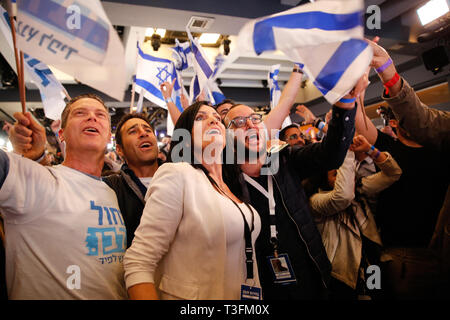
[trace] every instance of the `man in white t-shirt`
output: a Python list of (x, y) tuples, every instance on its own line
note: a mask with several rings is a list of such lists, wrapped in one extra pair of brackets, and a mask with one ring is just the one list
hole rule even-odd
[[(102, 182), (100, 178), (106, 146), (111, 137), (111, 126), (108, 112), (102, 100), (94, 95), (89, 94), (76, 97), (68, 103), (62, 115), (61, 129), (59, 133), (60, 139), (66, 143), (66, 157), (62, 165), (47, 167), (13, 153), (0, 152), (0, 210), (5, 220), (6, 240), (6, 272), (8, 295), (9, 299), (125, 299), (127, 296), (124, 285), (122, 260), (126, 247), (126, 230), (114, 191)], [(36, 152), (44, 150), (35, 141), (42, 141), (42, 132), (30, 114), (14, 114), (24, 125), (23, 130), (29, 130), (29, 146), (24, 148), (25, 157), (36, 158)]]
[[(157, 140), (154, 131), (146, 114), (142, 113), (131, 113), (123, 116), (118, 122), (115, 135), (117, 152), (125, 161), (119, 172), (103, 178), (104, 182), (110, 186), (116, 193), (120, 210), (122, 214), (127, 231), (127, 248), (131, 245), (135, 231), (140, 222), (141, 217), (145, 204), (145, 194), (153, 176), (159, 166), (158, 159), (158, 149)], [(45, 144), (45, 129), (41, 126), (37, 125), (35, 130), (39, 132), (33, 136), (31, 131), (27, 132), (23, 125), (16, 123), (10, 132), (10, 136), (14, 149), (33, 160), (39, 159), (40, 155), (44, 154)], [(33, 152), (24, 150), (34, 150)], [(32, 139), (31, 143), (28, 141)]]

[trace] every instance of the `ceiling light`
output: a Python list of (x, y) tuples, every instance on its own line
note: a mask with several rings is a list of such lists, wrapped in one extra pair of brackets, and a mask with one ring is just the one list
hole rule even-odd
[(449, 11), (449, 6), (448, 8), (447, 0), (431, 0), (423, 6), (418, 9), (417, 8), (417, 13), (422, 24), (423, 25), (425, 25), (445, 14)]
[(145, 33), (145, 37), (150, 37), (154, 34), (156, 34), (160, 35), (161, 38), (164, 38), (166, 33), (166, 29), (158, 28), (147, 28)]
[(220, 34), (214, 33), (204, 33), (200, 36), (199, 41), (199, 43), (202, 44), (216, 44), (220, 36)]

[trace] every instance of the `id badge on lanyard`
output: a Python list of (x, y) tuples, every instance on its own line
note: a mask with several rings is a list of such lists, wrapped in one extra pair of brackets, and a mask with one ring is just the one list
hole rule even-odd
[(254, 227), (254, 215), (253, 211), (250, 206), (246, 204), (252, 216), (251, 227), (248, 224), (244, 214), (239, 205), (224, 192), (220, 188), (215, 182), (216, 181), (212, 180), (215, 184), (218, 190), (220, 190), (224, 195), (230, 199), (240, 212), (242, 216), (244, 224), (245, 255), (246, 268), (247, 274), (245, 283), (241, 285), (241, 289), (240, 296), (241, 300), (262, 300), (262, 292), (261, 288), (255, 285), (254, 277), (253, 262), (253, 250), (251, 234), (252, 234)]
[(268, 175), (268, 190), (266, 190), (257, 182), (246, 174), (244, 174), (244, 179), (254, 187), (266, 197), (267, 197), (269, 202), (270, 224), (270, 243), (273, 249), (273, 255), (267, 257), (267, 262), (272, 270), (273, 280), (274, 283), (282, 284), (295, 283), (296, 281), (295, 275), (289, 257), (287, 253), (278, 253), (278, 244), (277, 231), (275, 217), (275, 208), (276, 204), (274, 199), (273, 190), (273, 179), (271, 175)]

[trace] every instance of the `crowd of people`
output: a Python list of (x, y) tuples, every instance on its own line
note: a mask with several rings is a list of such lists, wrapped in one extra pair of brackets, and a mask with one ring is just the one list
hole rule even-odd
[(15, 113), (16, 123), (7, 129), (15, 152), (0, 151), (0, 211), (2, 219), (1, 237), (5, 254), (1, 266), (6, 271), (0, 280), (3, 298), (14, 299), (152, 299), (224, 300), (257, 299), (269, 300), (322, 299), (327, 300), (449, 298), (449, 204), (450, 114), (425, 106), (405, 79), (400, 76), (387, 52), (375, 42), (367, 40), (375, 52), (370, 67), (375, 68), (386, 89), (380, 94), (390, 107), (383, 110), (391, 135), (376, 128), (363, 112), (356, 98), (363, 96), (368, 83), (368, 73), (364, 74), (352, 90), (334, 105), (322, 120), (302, 104), (295, 110), (305, 121), (281, 128), (283, 121), (289, 114), (301, 83), (301, 69), (296, 65), (276, 107), (264, 116), (245, 105), (227, 99), (214, 106), (206, 101), (197, 101), (180, 112), (170, 99), (173, 84), (166, 82), (160, 87), (175, 125), (173, 136), (160, 148), (147, 114), (131, 113), (122, 117), (115, 130), (116, 151), (105, 155), (106, 146), (111, 140), (111, 123), (105, 102), (91, 93), (70, 99), (53, 130), (61, 147), (61, 163), (48, 156), (46, 130), (28, 113)]

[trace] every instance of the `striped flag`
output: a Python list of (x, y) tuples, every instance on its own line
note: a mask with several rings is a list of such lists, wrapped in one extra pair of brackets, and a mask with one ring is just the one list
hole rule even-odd
[(190, 93), (190, 102), (191, 104), (195, 102), (195, 101), (199, 96), (201, 92), (201, 91), (199, 82), (197, 74), (196, 76), (195, 74), (191, 81), (189, 91), (190, 89), (189, 95)]
[(192, 62), (194, 70), (196, 75), (192, 81), (191, 86), (195, 86), (191, 90), (191, 100), (195, 101), (200, 93), (206, 88), (207, 90), (209, 80), (213, 75), (214, 71), (213, 67), (209, 61), (203, 49), (196, 39), (193, 38), (189, 30), (187, 28), (187, 33), (191, 42), (191, 48), (193, 56)]
[(299, 6), (283, 12), (251, 21), (242, 28), (237, 39), (237, 49), (243, 51), (249, 51), (258, 55), (266, 51), (279, 50), (283, 52), (294, 62), (301, 61), (304, 65), (303, 69), (309, 78), (325, 97), (329, 103), (333, 104), (350, 91), (366, 70), (372, 58), (372, 50), (368, 44), (363, 38), (363, 10), (364, 2), (360, 0), (352, 0), (330, 1), (324, 0)]
[(176, 46), (171, 48), (173, 51), (172, 56), (174, 60), (174, 65), (172, 78), (176, 79), (173, 90), (172, 98), (173, 98), (177, 107), (181, 112), (184, 110), (181, 101), (181, 96), (182, 94), (186, 96), (189, 101), (189, 95), (184, 87), (181, 75), (181, 71), (186, 69), (192, 65), (192, 53), (189, 42), (185, 42), (181, 43), (176, 38), (175, 40)]
[(268, 74), (268, 81), (270, 92), (270, 104), (271, 108), (273, 108), (278, 105), (281, 96), (281, 92), (280, 88), (278, 84), (278, 79), (280, 64), (278, 64), (272, 66)]
[(164, 82), (171, 82), (173, 79), (173, 70), (174, 66), (171, 60), (155, 57), (145, 53), (141, 49), (138, 43), (138, 55), (136, 72), (135, 83), (135, 90), (141, 95), (143, 94), (145, 98), (151, 101), (160, 107), (167, 108), (165, 101), (160, 89), (160, 85)]
[[(281, 90), (278, 84), (278, 78), (280, 66), (280, 64), (277, 64), (272, 66), (268, 74), (268, 83), (270, 91), (270, 105), (271, 109), (273, 109), (278, 105), (281, 95)], [(282, 124), (282, 128), (283, 128), (293, 123), (292, 122), (290, 116), (288, 115), (285, 119)]]
[(173, 50), (172, 56), (174, 59), (175, 66), (178, 71), (181, 71), (186, 69), (192, 64), (191, 59), (192, 53), (189, 42), (185, 42), (181, 43), (176, 39), (175, 38), (175, 43), (176, 43), (175, 47), (170, 48)]
[(210, 102), (214, 105), (218, 104), (224, 100), (227, 99), (219, 88), (217, 84), (214, 80), (210, 79), (208, 83), (208, 90), (209, 98)]
[[(26, 73), (36, 85), (38, 88), (40, 93), (45, 115), (48, 119), (56, 120), (60, 119), (61, 114), (66, 104), (64, 100), (66, 94), (66, 90), (56, 78), (46, 64), (24, 53), (24, 64)], [(8, 14), (4, 8), (0, 6), (0, 11), (1, 15), (0, 20), (0, 29), (12, 51), (13, 49), (13, 42), (11, 32), (11, 28)]]
[(17, 17), (16, 30), (18, 48), (24, 52), (45, 63), (49, 64), (70, 75), (81, 82), (107, 94), (118, 100), (122, 100), (127, 86), (126, 79), (124, 51), (121, 41), (106, 15), (99, 0), (66, 0), (62, 1), (50, 0), (17, 0)]

